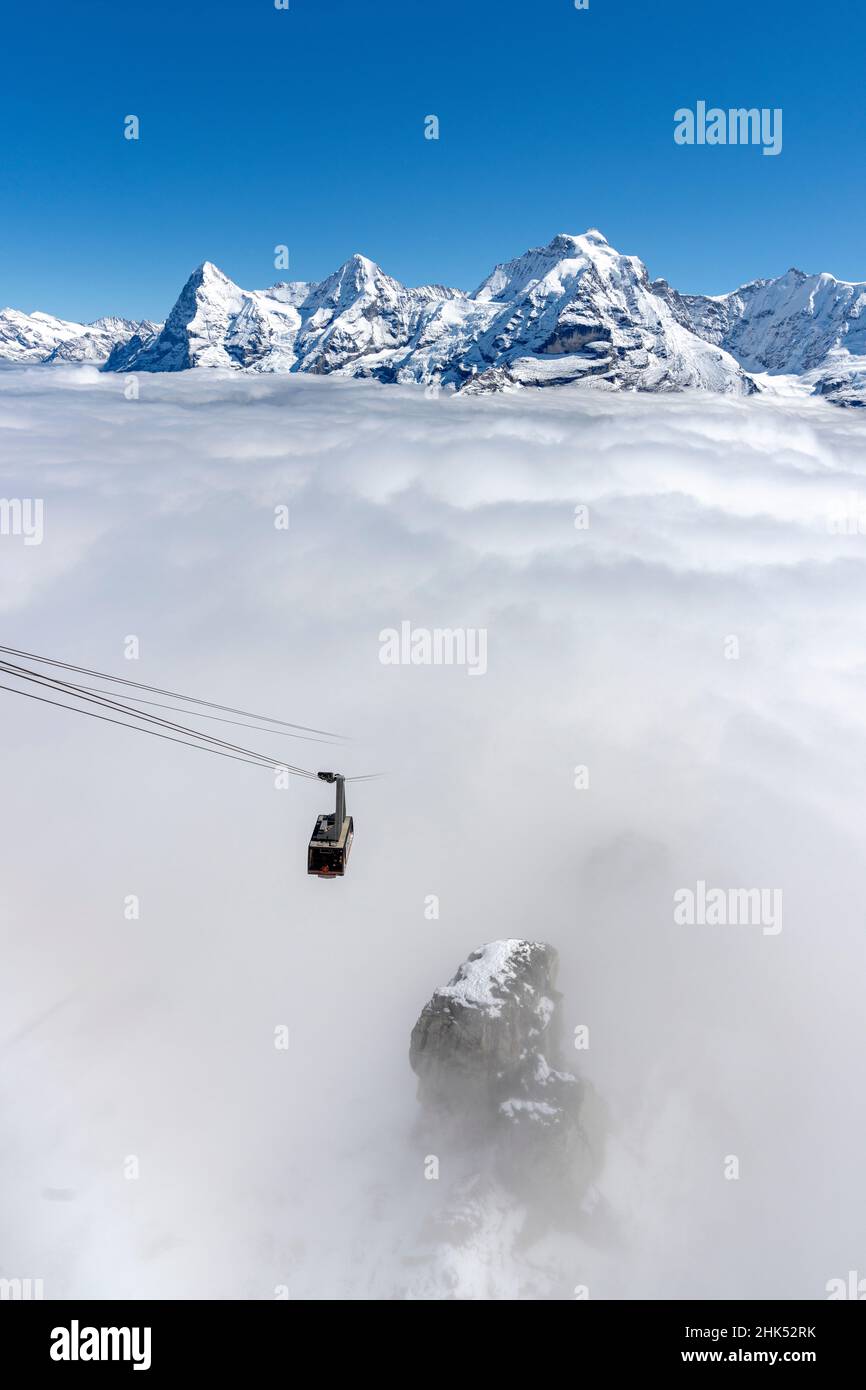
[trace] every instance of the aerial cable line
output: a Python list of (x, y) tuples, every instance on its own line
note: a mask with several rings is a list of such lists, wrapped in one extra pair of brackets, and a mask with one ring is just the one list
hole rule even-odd
[[(83, 693), (83, 687), (6, 662), (0, 661), (0, 671), (64, 695), (119, 713), (125, 714), (146, 724), (186, 735), (201, 745), (211, 747), (214, 751), (221, 748), (240, 755), (249, 761), (255, 759), (263, 766), (283, 768), (294, 775), (316, 779), (317, 773), (286, 763), (278, 758), (273, 758), (256, 750), (252, 750), (152, 714), (131, 708), (118, 700)], [(77, 708), (68, 704), (65, 708)]]
[(257, 767), (284, 766), (279, 764), (273, 765), (224, 751), (199, 742), (192, 742), (169, 735), (155, 729), (133, 724), (101, 714), (37, 695), (29, 691), (0, 684), (0, 689), (31, 699), (102, 721), (111, 723), (128, 729), (146, 734), (233, 760), (245, 762)]
[[(317, 781), (319, 774), (311, 770), (287, 763), (283, 760), (227, 741), (148, 712), (136, 709), (104, 692), (0, 660), (0, 671), (80, 701), (122, 714), (140, 722), (136, 724), (99, 715), (104, 721), (145, 732), (168, 730), (188, 737), (184, 738), (173, 737), (166, 732), (161, 735), (168, 740), (195, 747), (273, 770), (284, 770), (293, 775)], [(41, 702), (89, 715), (89, 711), (43, 698)], [(84, 670), (47, 658), (33, 657), (37, 661), (71, 670)], [(373, 773), (343, 779), (351, 782), (377, 779), (381, 774)], [(173, 708), (154, 701), (141, 701), (135, 697), (125, 696), (137, 703), (147, 703), (162, 708)], [(24, 694), (28, 692), (4, 685), (0, 688), (13, 693)], [(303, 728), (284, 721), (270, 721), (282, 723), (286, 729)], [(192, 718), (217, 718), (188, 711)], [(136, 688), (157, 689), (150, 687), (140, 687), (138, 682), (122, 681)], [(230, 708), (207, 702), (193, 701), (221, 709)], [(280, 733), (282, 731), (262, 729), (258, 732)], [(0, 652), (17, 650), (0, 646)], [(240, 721), (226, 720), (218, 722), (236, 723)], [(148, 729), (142, 725), (155, 726)], [(30, 698), (41, 698), (31, 694)]]
[[(176, 706), (168, 705), (161, 701), (149, 700), (127, 694), (124, 698), (136, 704), (148, 705), (184, 713), (191, 717), (229, 724), (252, 729), (259, 732), (294, 738), (304, 741), (323, 744), (327, 746), (334, 746), (334, 740), (340, 736), (330, 736), (326, 738), (317, 738), (302, 734), (289, 732), (288, 730), (267, 728), (262, 725), (215, 715), (199, 713)], [(111, 692), (91, 686), (81, 685), (78, 689), (110, 696)]]
[[(283, 769), (293, 775), (317, 780), (317, 773), (272, 757), (262, 752), (231, 743), (200, 731), (129, 706), (120, 700), (97, 692), (93, 695), (85, 693), (91, 689), (0, 660), (0, 671), (72, 698), (126, 715), (145, 724), (187, 735), (193, 742), (185, 746), (202, 746), (207, 751), (229, 750), (224, 756), (234, 755), (235, 760), (245, 761), (271, 769)], [(377, 779), (381, 774), (375, 773), (345, 778), (351, 782)], [(74, 705), (57, 705), (75, 712), (87, 713)], [(1, 686), (13, 693), (28, 693), (9, 686)], [(135, 728), (140, 726), (124, 723), (124, 727)], [(168, 741), (187, 742), (182, 739), (172, 738)], [(280, 732), (273, 730), (263, 730), (262, 732)], [(196, 716), (210, 719), (214, 716)], [(123, 721), (107, 720), (118, 724)]]
[(149, 693), (161, 695), (210, 708), (278, 725), (282, 727), (333, 738), (343, 738), (339, 734), (293, 723), (279, 719), (258, 715), (246, 710), (226, 706), (196, 697), (189, 697), (179, 693), (67, 663), (54, 659), (40, 656), (29, 652), (0, 645), (0, 652), (11, 656), (20, 657), (80, 674), (143, 690)]
[(88, 703), (119, 712), (146, 723), (183, 733), (202, 742), (224, 747), (233, 751), (261, 759), (271, 764), (274, 760), (259, 752), (219, 739), (215, 736), (179, 724), (156, 715), (134, 709), (114, 697), (95, 696), (84, 693), (82, 688), (73, 683), (0, 660), (0, 670), (25, 681), (37, 683), (54, 691)]
[(47, 687), (56, 694), (67, 695), (101, 709), (109, 709), (158, 728), (162, 728), (194, 739), (201, 744), (211, 745), (257, 760), (269, 767), (279, 766), (301, 777), (315, 777), (314, 773), (305, 767), (297, 767), (251, 748), (229, 742), (223, 738), (219, 738), (168, 719), (136, 709), (117, 699), (94, 695), (83, 694), (81, 687), (53, 676), (45, 676), (39, 671), (30, 671), (13, 663), (0, 661), (0, 671), (24, 681), (38, 682), (41, 688)]

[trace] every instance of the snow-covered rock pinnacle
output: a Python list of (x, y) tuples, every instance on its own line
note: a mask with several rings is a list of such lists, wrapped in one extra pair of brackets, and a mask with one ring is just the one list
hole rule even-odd
[(593, 1115), (589, 1130), (597, 1130), (598, 1107), (591, 1089), (565, 1065), (561, 1056), (559, 994), (554, 985), (559, 961), (555, 949), (543, 943), (511, 939), (490, 942), (470, 954), (448, 984), (435, 989), (412, 1031), (409, 1061), (418, 1078), (418, 1096), (428, 1123), (487, 1149), (492, 1170), (517, 1191), (532, 1192), (539, 1181), (582, 1191), (591, 1179), (601, 1155), (584, 1126), (584, 1108)]
[(523, 1248), (549, 1231), (566, 1232), (574, 1239), (596, 1232), (609, 1215), (595, 1184), (602, 1167), (607, 1115), (593, 1088), (570, 1069), (560, 1054), (560, 996), (556, 988), (557, 952), (548, 944), (518, 939), (494, 940), (472, 952), (447, 984), (435, 989), (412, 1031), (409, 1060), (418, 1077), (419, 1146), (439, 1167), (438, 1199), (419, 1238), (418, 1259), (426, 1268), (424, 1287), (413, 1296), (444, 1297), (515, 1296), (510, 1281), (537, 1281), (548, 1297), (561, 1276), (536, 1259), (525, 1264)]

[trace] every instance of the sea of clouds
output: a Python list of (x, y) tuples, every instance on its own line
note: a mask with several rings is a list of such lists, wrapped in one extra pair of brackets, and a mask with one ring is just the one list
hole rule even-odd
[[(609, 1238), (560, 1248), (542, 1291), (561, 1298), (585, 1284), (593, 1297), (824, 1297), (827, 1280), (866, 1269), (862, 1031), (866, 928), (864, 776), (866, 749), (866, 420), (817, 401), (539, 391), (470, 399), (345, 380), (210, 373), (141, 377), (139, 399), (92, 368), (0, 372), (0, 497), (44, 500), (43, 544), (0, 536), (0, 642), (348, 736), (341, 749), (229, 730), (290, 763), (386, 776), (347, 789), (357, 837), (348, 877), (330, 884), (305, 876), (305, 841), (332, 791), (301, 780), (277, 791), (269, 774), (0, 693), (3, 793), (0, 811), (0, 1277), (43, 1278), (46, 1296), (436, 1296), (430, 1268), (414, 1260), (419, 1226), (438, 1198), (413, 1135), (416, 1100), (407, 1039), (423, 1003), (477, 944), (502, 936), (549, 940), (560, 951), (565, 1035), (586, 1024), (591, 1047), (570, 1055), (610, 1106), (611, 1134), (599, 1195), (610, 1211)], [(486, 630), (488, 668), (382, 665), (379, 633), (401, 625)], [(697, 884), (782, 891), (783, 930), (675, 922), (674, 894)], [(469, 1296), (538, 1296), (506, 1251), (458, 1290)], [(141, 898), (139, 921), (123, 916), (129, 894)], [(123, 659), (128, 636), (139, 638), (140, 660)], [(275, 507), (289, 507), (290, 529), (274, 527)]]

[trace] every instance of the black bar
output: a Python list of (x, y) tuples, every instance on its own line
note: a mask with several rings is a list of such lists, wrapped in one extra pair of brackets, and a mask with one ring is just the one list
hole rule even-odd
[[(593, 1365), (615, 1375), (620, 1369), (665, 1373), (672, 1369), (718, 1365), (723, 1366), (806, 1367), (825, 1375), (861, 1363), (866, 1325), (862, 1301), (706, 1302), (624, 1301), (577, 1301), (521, 1305), (520, 1319), (479, 1303), (449, 1305), (425, 1312), (417, 1302), (391, 1304), (383, 1311), (367, 1302), (321, 1302), (330, 1332), (323, 1343), (313, 1331), (316, 1304), (275, 1300), (266, 1302), (8, 1301), (0, 1303), (0, 1362), (6, 1382), (13, 1366), (18, 1375), (49, 1372), (55, 1377), (135, 1374), (134, 1363), (140, 1363), (139, 1381), (188, 1373), (216, 1381), (269, 1367), (287, 1376), (295, 1374), (309, 1353), (321, 1374), (335, 1365), (335, 1352), (342, 1350), (362, 1368), (370, 1339), (423, 1327), (431, 1351), (439, 1338), (483, 1332), (503, 1340), (489, 1344), (490, 1372), (504, 1369), (497, 1348), (511, 1356), (535, 1345), (535, 1359), (542, 1356), (541, 1345), (532, 1341), (543, 1329), (553, 1361), (569, 1346), (577, 1380)], [(395, 1372), (416, 1373), (396, 1344), (386, 1357)], [(350, 1337), (356, 1318), (363, 1336), (359, 1343)], [(88, 1359), (94, 1349), (106, 1359)], [(387, 1354), (380, 1341), (377, 1356)]]

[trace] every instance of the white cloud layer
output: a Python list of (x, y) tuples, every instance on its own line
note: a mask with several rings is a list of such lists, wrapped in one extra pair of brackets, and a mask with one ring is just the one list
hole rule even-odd
[[(268, 775), (0, 694), (2, 754), (0, 1084), (6, 1138), (0, 1156), (0, 1277), (44, 1277), (47, 1296), (269, 1296), (282, 1283), (296, 1296), (426, 1291), (427, 1271), (402, 1262), (436, 1193), (416, 1147), (408, 1035), (424, 1001), (480, 941), (522, 935), (559, 949), (566, 1030), (589, 1024), (591, 1049), (573, 1056), (610, 1104), (614, 1127), (601, 1188), (617, 1232), (606, 1246), (559, 1242), (550, 1294), (588, 1283), (593, 1297), (823, 1297), (826, 1280), (866, 1266), (861, 1085), (866, 724), (866, 436), (861, 416), (815, 402), (547, 392), (467, 399), (349, 381), (195, 373), (142, 379), (140, 400), (125, 400), (122, 379), (84, 368), (0, 373), (0, 495), (45, 499), (45, 543), (0, 536), (2, 642), (351, 735), (344, 771), (389, 773), (348, 791), (357, 836), (349, 877), (335, 884), (305, 877), (305, 840), (331, 792), (302, 782), (278, 793)], [(379, 632), (401, 624), (487, 629), (489, 672), (380, 664)], [(783, 890), (784, 930), (674, 924), (673, 893), (697, 883)], [(521, 1269), (506, 1262), (494, 1274), (466, 1271), (468, 1292), (525, 1292)], [(287, 741), (274, 751), (306, 766), (329, 765), (331, 750)], [(124, 896), (140, 895), (141, 921), (124, 921)], [(124, 637), (140, 637), (141, 661), (123, 661)], [(277, 504), (292, 509), (288, 533), (272, 525)], [(441, 919), (425, 920), (424, 897), (440, 895)], [(291, 1031), (287, 1054), (272, 1047), (277, 1024)], [(126, 1156), (139, 1157), (140, 1180), (123, 1180)], [(574, 790), (575, 766), (589, 767), (590, 789)], [(725, 1156), (739, 1157), (740, 1180), (724, 1179)], [(573, 526), (578, 505), (589, 507), (589, 529)]]

